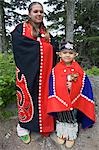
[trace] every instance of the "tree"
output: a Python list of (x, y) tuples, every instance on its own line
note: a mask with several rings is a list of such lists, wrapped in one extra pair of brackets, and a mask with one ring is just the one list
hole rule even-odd
[(27, 3), (31, 1), (29, 0), (10, 0), (10, 2), (4, 1), (5, 0), (0, 0), (0, 51), (2, 52), (7, 51), (7, 32), (5, 27), (7, 26), (11, 26), (16, 24), (23, 20), (27, 17), (27, 15), (23, 15), (17, 10), (26, 9), (27, 7)]
[(52, 30), (56, 30), (56, 32), (61, 31), (65, 32), (63, 34), (67, 33), (66, 32), (65, 28), (66, 30), (66, 15), (65, 14), (67, 13), (63, 10), (67, 10), (65, 9), (66, 7), (64, 1), (67, 1), (65, 0), (59, 0), (61, 1), (56, 0), (52, 1), (54, 0), (48, 0), (45, 2), (43, 3), (45, 4), (49, 7), (53, 8), (53, 10), (52, 8), (50, 12), (49, 9), (45, 16), (47, 20), (47, 21), (51, 22), (49, 26), (48, 24), (48, 28)]
[(6, 40), (6, 35), (5, 22), (4, 15), (5, 17), (4, 6), (4, 0), (1, 0), (0, 3), (0, 51), (2, 52), (6, 51), (7, 47)]
[(23, 0), (25, 1), (21, 0), (10, 0), (10, 3), (6, 2), (5, 5), (6, 11), (5, 15), (6, 25), (11, 26), (16, 24), (26, 19), (27, 15), (23, 14), (22, 11), (19, 10), (26, 10), (27, 8), (28, 1), (29, 2), (32, 0)]
[(62, 31), (66, 31), (63, 33), (65, 33), (64, 35), (67, 41), (69, 41), (73, 42), (73, 36), (74, 22), (75, 6), (75, 0), (63, 0), (57, 1), (59, 0), (51, 1), (53, 0), (49, 0), (46, 2), (44, 3), (48, 5), (48, 6), (52, 6), (54, 7), (52, 12), (50, 12), (48, 11), (47, 19), (48, 21), (52, 21), (52, 24), (49, 26), (52, 30), (52, 28), (57, 29)]
[[(88, 0), (90, 1), (83, 0), (79, 0), (76, 4), (76, 16), (75, 14), (76, 20), (75, 29), (77, 29), (80, 25), (87, 36), (98, 35), (99, 33), (98, 27), (99, 23), (99, 18), (98, 20), (99, 14), (98, 16), (99, 6), (99, 0)], [(98, 34), (96, 33), (98, 30)]]
[(66, 12), (67, 16), (66, 27), (66, 41), (68, 41), (73, 42), (73, 38), (74, 28), (74, 24), (75, 10), (75, 0), (67, 0), (67, 14)]
[[(74, 33), (74, 43), (75, 43), (77, 48), (79, 51), (80, 55), (79, 60), (82, 65), (83, 66), (92, 67), (90, 66), (95, 65), (99, 66), (99, 58), (97, 54), (98, 54), (99, 46), (99, 21), (98, 17), (99, 17), (98, 13), (99, 9), (99, 0), (88, 0), (90, 1), (84, 0), (75, 0), (75, 11), (74, 15), (75, 16), (71, 15), (76, 18), (74, 18), (74, 30), (72, 30), (73, 28), (73, 22), (71, 23), (69, 22), (69, 25), (65, 23), (69, 20), (68, 17), (70, 17), (71, 13), (67, 15), (65, 14), (69, 12), (68, 11), (69, 7), (72, 5), (68, 6), (71, 0), (64, 0), (57, 1), (59, 0), (51, 1), (53, 0), (49, 0), (45, 3), (49, 6), (53, 6), (53, 11), (49, 12), (48, 12), (47, 16), (48, 20), (52, 21), (52, 23), (50, 27), (56, 29), (63, 31), (64, 34), (65, 32), (65, 36), (63, 33), (60, 38), (59, 36), (60, 39), (66, 36), (66, 40), (71, 39), (73, 38), (68, 36), (72, 35), (70, 32)], [(72, 9), (69, 10), (70, 11), (72, 11), (74, 8)], [(68, 30), (68, 26), (69, 28), (71, 30)], [(69, 27), (72, 26), (72, 28)], [(73, 20), (73, 18), (71, 19)], [(68, 35), (67, 34), (68, 32)]]
[(80, 54), (81, 58), (80, 59), (82, 60), (82, 64), (83, 66), (88, 65), (88, 67), (92, 67), (90, 66), (95, 65), (99, 66), (99, 58), (97, 54), (98, 54), (99, 40), (99, 21), (98, 16), (99, 4), (99, 0), (90, 0), (88, 1), (84, 0), (80, 0), (76, 3), (75, 14), (75, 20), (76, 18), (75, 27), (75, 40), (77, 44), (80, 49)]

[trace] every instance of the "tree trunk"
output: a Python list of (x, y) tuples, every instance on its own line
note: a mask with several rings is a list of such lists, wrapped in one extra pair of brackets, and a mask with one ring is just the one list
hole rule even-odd
[(2, 52), (7, 51), (7, 46), (6, 39), (6, 35), (5, 22), (4, 15), (5, 17), (4, 7), (3, 9), (4, 0), (0, 0), (0, 51)]
[(66, 37), (66, 30), (67, 18), (67, 2), (68, 1), (64, 0), (64, 7), (65, 19), (65, 39)]
[(73, 34), (74, 26), (74, 22), (75, 8), (75, 0), (67, 0), (67, 17), (66, 30), (66, 41), (74, 42), (73, 41)]

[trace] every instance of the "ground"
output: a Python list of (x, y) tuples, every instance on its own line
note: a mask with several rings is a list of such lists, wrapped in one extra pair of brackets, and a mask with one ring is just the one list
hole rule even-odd
[[(38, 134), (32, 133), (31, 138), (31, 143), (27, 144), (22, 143), (16, 133), (16, 127), (18, 120), (16, 115), (15, 117), (8, 119), (10, 120), (2, 121), (0, 119), (0, 150), (66, 150), (65, 145), (59, 145), (54, 142), (53, 137), (56, 135), (54, 134), (53, 134), (49, 137), (46, 138), (42, 137)], [(96, 122), (94, 126), (93, 127), (86, 130), (80, 129), (80, 132), (78, 137), (75, 143), (75, 144), (71, 150), (99, 150), (99, 91), (99, 77), (91, 77), (92, 87), (93, 87), (94, 95), (96, 106)]]

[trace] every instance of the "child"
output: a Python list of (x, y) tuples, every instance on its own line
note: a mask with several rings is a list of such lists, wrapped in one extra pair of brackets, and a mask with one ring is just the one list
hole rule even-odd
[(60, 58), (60, 62), (52, 69), (52, 72), (50, 77), (50, 81), (48, 103), (47, 112), (52, 115), (56, 118), (56, 126), (57, 140), (59, 144), (64, 144), (65, 142), (66, 147), (70, 148), (74, 145), (74, 141), (76, 140), (78, 132), (78, 122), (82, 124), (82, 128), (87, 128), (93, 125), (95, 121), (95, 111), (94, 107), (95, 107), (94, 103), (92, 90), (90, 82), (87, 76), (83, 70), (80, 66), (75, 60), (75, 58), (78, 54), (73, 47), (73, 44), (69, 42), (62, 44), (60, 50), (59, 54)]

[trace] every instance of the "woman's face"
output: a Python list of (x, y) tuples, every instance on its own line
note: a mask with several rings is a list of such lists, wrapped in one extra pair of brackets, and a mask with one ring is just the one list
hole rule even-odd
[(39, 4), (35, 4), (34, 6), (33, 4), (31, 11), (29, 12), (29, 16), (34, 23), (38, 24), (42, 22), (43, 21), (44, 11), (41, 5)]

